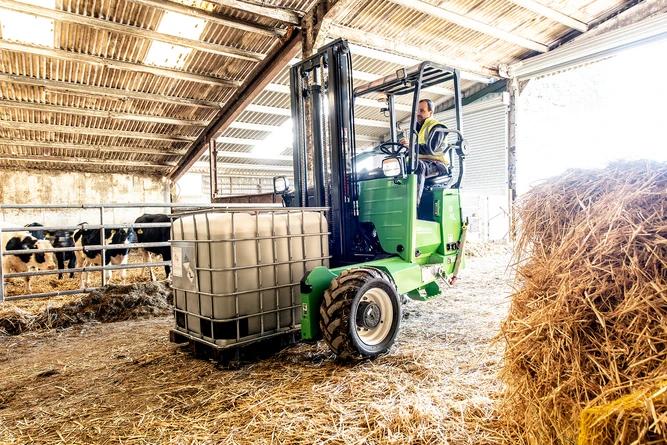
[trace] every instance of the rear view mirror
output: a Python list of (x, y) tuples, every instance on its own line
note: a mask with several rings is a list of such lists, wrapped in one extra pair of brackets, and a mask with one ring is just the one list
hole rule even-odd
[(386, 177), (395, 177), (403, 174), (403, 165), (398, 158), (388, 158), (383, 160), (382, 164), (382, 168), (383, 172)]

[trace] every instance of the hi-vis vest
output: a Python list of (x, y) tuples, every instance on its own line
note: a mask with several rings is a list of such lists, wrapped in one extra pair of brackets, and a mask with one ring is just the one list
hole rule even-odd
[[(425, 145), (432, 129), (437, 125), (445, 126), (433, 118), (429, 116), (423, 123), (418, 135), (418, 144), (422, 144)], [(425, 155), (420, 153), (418, 158), (425, 159), (432, 159), (440, 161), (446, 163), (448, 163), (444, 156)]]

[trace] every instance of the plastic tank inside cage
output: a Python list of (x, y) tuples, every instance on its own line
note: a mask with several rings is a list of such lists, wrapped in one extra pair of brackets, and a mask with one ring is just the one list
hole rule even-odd
[(328, 265), (328, 248), (327, 223), (323, 212), (284, 210), (264, 211), (258, 214), (225, 211), (190, 214), (174, 220), (172, 226), (172, 253), (176, 316), (176, 329), (223, 347), (246, 342), (262, 337), (300, 329), (301, 313), (301, 300), (299, 283), (307, 271), (321, 265)]

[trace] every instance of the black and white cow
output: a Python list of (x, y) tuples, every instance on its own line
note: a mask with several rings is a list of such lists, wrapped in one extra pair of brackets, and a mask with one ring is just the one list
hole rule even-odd
[[(73, 236), (74, 231), (68, 230), (59, 230), (57, 231), (48, 231), (46, 235), (48, 240), (50, 241), (54, 248), (62, 248), (75, 247)], [(73, 269), (76, 265), (76, 255), (74, 251), (66, 251), (62, 252), (55, 252), (55, 256), (57, 261), (58, 269), (64, 269), (66, 264), (68, 269)], [(74, 278), (74, 273), (70, 272), (69, 278)], [(62, 273), (60, 273), (57, 278), (62, 280)]]
[[(29, 271), (30, 268), (35, 268), (41, 270), (52, 270), (56, 269), (55, 257), (53, 252), (39, 253), (31, 253), (30, 250), (41, 249), (51, 249), (52, 247), (48, 241), (38, 239), (33, 236), (27, 231), (6, 232), (2, 231), (2, 247), (4, 251), (11, 250), (25, 250), (26, 254), (8, 255), (3, 255), (2, 260), (3, 273), (6, 274), (13, 272), (19, 273)], [(27, 292), (32, 292), (30, 284), (30, 277), (24, 277)], [(18, 225), (9, 223), (3, 223), (0, 227), (18, 227)]]
[[(47, 231), (41, 230), (30, 231), (33, 236), (39, 239), (45, 239), (49, 241), (54, 248), (61, 248), (76, 247), (73, 238), (72, 238), (74, 231), (70, 230)], [(67, 262), (67, 269), (73, 269), (76, 264), (76, 256), (74, 251), (66, 251), (64, 252), (55, 252), (55, 257), (57, 261), (57, 265), (60, 270), (64, 269)], [(24, 227), (43, 227), (43, 225), (34, 221)], [(58, 279), (62, 279), (62, 273), (58, 273)], [(70, 272), (70, 278), (74, 278), (74, 273)]]
[[(81, 251), (76, 251), (77, 264), (77, 268), (92, 266), (127, 264), (129, 249), (124, 247), (112, 247), (106, 250), (103, 262), (101, 250), (85, 250), (86, 246), (100, 246), (100, 229), (80, 229), (75, 232), (73, 237), (76, 245), (85, 248)], [(119, 245), (130, 244), (135, 240), (136, 234), (132, 228), (119, 228), (115, 229), (105, 229), (105, 245)], [(81, 272), (81, 286), (84, 287), (84, 279), (87, 286), (90, 287), (90, 277), (88, 272)], [(113, 270), (107, 270), (107, 279), (110, 284), (113, 275)], [(121, 269), (122, 281), (124, 285), (126, 281), (126, 269)]]
[[(44, 240), (46, 237), (46, 232), (43, 230), (32, 230), (28, 232), (33, 236), (38, 239)], [(39, 223), (35, 222), (23, 226), (27, 228), (39, 227), (43, 227), (43, 225)]]
[[(149, 228), (137, 228), (136, 232), (139, 243), (146, 243), (169, 242), (171, 231), (170, 227), (151, 227)], [(142, 255), (142, 263), (153, 261), (152, 255), (157, 255), (161, 256), (163, 261), (167, 262), (171, 262), (171, 248), (168, 244), (167, 246), (138, 248)], [(135, 220), (135, 223), (163, 223), (170, 222), (170, 218), (164, 214), (144, 214)], [(164, 266), (166, 278), (169, 279), (171, 268), (169, 264)], [(152, 282), (156, 280), (152, 267), (148, 267)], [(143, 268), (142, 275), (145, 275), (146, 268)]]

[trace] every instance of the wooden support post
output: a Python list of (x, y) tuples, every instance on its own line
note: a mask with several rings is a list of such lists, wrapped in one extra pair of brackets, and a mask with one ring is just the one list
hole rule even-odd
[(211, 202), (215, 202), (218, 193), (217, 172), (217, 154), (216, 139), (210, 139), (209, 142), (210, 166), (210, 194)]

